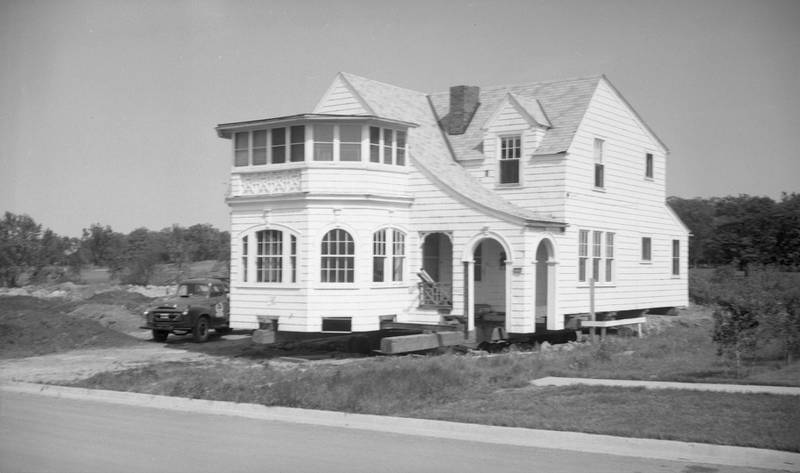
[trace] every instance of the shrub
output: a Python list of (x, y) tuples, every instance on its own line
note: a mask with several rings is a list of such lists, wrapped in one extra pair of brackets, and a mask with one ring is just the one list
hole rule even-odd
[(719, 354), (731, 358), (739, 368), (744, 357), (752, 357), (759, 351), (764, 352), (765, 347), (777, 345), (788, 363), (800, 352), (800, 288), (797, 283), (799, 274), (777, 272), (766, 267), (753, 271), (747, 277), (738, 277), (731, 266), (716, 270), (709, 278), (696, 278), (695, 300), (715, 305), (713, 339), (718, 346)]

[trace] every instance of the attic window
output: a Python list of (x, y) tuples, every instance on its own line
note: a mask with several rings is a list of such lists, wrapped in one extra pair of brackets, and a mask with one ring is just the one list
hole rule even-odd
[(653, 154), (651, 153), (647, 153), (646, 155), (645, 170), (645, 177), (649, 179), (653, 179)]
[(596, 138), (594, 141), (594, 160), (595, 164), (594, 169), (594, 186), (597, 188), (604, 188), (604, 163), (603, 159), (604, 149), (604, 140)]
[(500, 141), (500, 184), (519, 184), (519, 175), (521, 151), (521, 137), (517, 135), (518, 136), (502, 137)]

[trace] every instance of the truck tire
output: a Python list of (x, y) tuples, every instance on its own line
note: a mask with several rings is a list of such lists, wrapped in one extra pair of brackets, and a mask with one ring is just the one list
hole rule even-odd
[(209, 320), (207, 316), (200, 316), (196, 321), (194, 327), (192, 331), (193, 338), (195, 342), (204, 342), (208, 340), (209, 334)]
[(164, 342), (166, 341), (169, 334), (169, 331), (163, 330), (159, 330), (153, 329), (152, 332), (152, 336), (154, 341), (157, 342)]

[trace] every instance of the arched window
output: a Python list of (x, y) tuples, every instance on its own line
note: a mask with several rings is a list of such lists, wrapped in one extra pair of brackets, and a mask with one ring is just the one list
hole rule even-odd
[[(402, 281), (404, 277), (405, 247), (405, 234), (398, 230), (381, 229), (373, 234), (373, 282), (383, 282), (388, 280), (388, 274), (391, 274), (391, 281)], [(389, 234), (391, 235), (391, 243), (386, 239)]]
[(347, 231), (340, 229), (332, 229), (323, 237), (321, 247), (321, 282), (326, 283), (350, 283), (354, 282), (354, 265), (355, 247), (353, 238)]
[(244, 283), (251, 279), (258, 283), (281, 283), (297, 281), (297, 260), (296, 256), (297, 246), (297, 236), (278, 230), (271, 229), (258, 231), (253, 234), (244, 236), (242, 242), (241, 278)]

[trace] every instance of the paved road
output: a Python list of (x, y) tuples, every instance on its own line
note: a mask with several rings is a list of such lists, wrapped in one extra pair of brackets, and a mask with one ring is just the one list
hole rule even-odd
[(188, 413), (171, 410), (114, 404), (90, 400), (67, 399), (26, 393), (0, 391), (0, 471), (4, 473), (27, 472), (171, 472), (348, 472), (459, 472), (545, 471), (549, 473), (587, 471), (596, 472), (671, 472), (694, 473), (768, 471), (730, 467), (494, 444), (314, 425), (252, 419), (223, 415)]

